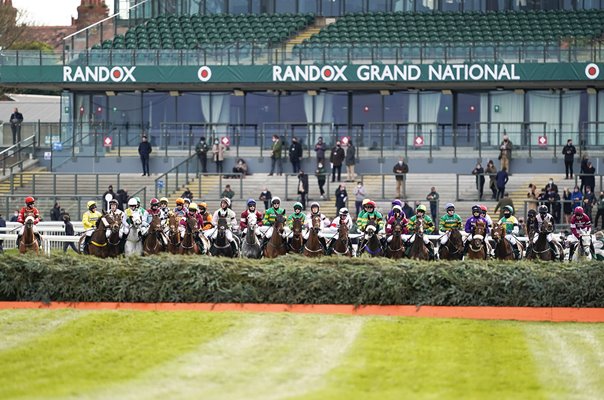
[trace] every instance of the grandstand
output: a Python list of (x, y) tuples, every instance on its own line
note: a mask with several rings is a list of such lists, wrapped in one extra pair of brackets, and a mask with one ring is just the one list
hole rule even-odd
[[(302, 167), (311, 177), (311, 197), (316, 197), (314, 144), (321, 135), (329, 147), (345, 136), (357, 146), (357, 172), (385, 208), (393, 196), (391, 169), (401, 155), (409, 160), (408, 200), (424, 200), (430, 186), (437, 186), (443, 200), (458, 200), (465, 211), (476, 200), (474, 178), (469, 174), (477, 161), (496, 160), (503, 135), (508, 135), (514, 145), (510, 186), (521, 209), (526, 182), (541, 182), (551, 175), (559, 182), (564, 168), (561, 149), (569, 137), (577, 144), (578, 157), (589, 156), (599, 168), (604, 130), (603, 51), (604, 3), (592, 2), (536, 1), (532, 2), (418, 1), (247, 1), (136, 0), (116, 2), (115, 15), (65, 38), (63, 51), (55, 53), (3, 50), (0, 54), (0, 86), (61, 91), (60, 121), (54, 124), (26, 120), (21, 126), (23, 142), (12, 148), (9, 123), (3, 125), (1, 157), (4, 177), (2, 210), (8, 214), (19, 205), (23, 194), (35, 193), (46, 209), (57, 199), (72, 213), (80, 213), (83, 197), (100, 195), (105, 189), (107, 176), (114, 176), (113, 184), (147, 200), (155, 196), (177, 197), (186, 185), (196, 189), (198, 196), (215, 203), (225, 183), (232, 183), (239, 199), (258, 196), (260, 186), (269, 185), (274, 194), (295, 201), (295, 176), (266, 178), (270, 163), (271, 135), (278, 134), (289, 144), (295, 135), (305, 147)], [(200, 175), (194, 149), (201, 135), (223, 141), (228, 147), (224, 168), (227, 173), (240, 156), (248, 162), (253, 175), (242, 180), (224, 181), (219, 175)], [(141, 179), (137, 147), (142, 132), (148, 135), (154, 148), (151, 161), (152, 177)], [(56, 182), (76, 181), (87, 174), (89, 182), (76, 187)], [(285, 150), (283, 157), (285, 172), (291, 171)], [(330, 186), (327, 193), (332, 197), (336, 187)]]

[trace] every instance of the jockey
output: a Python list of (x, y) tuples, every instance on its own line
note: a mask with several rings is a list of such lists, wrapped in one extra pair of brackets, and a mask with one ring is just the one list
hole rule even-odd
[(390, 220), (394, 214), (394, 208), (395, 206), (399, 206), (400, 207), (403, 218), (406, 218), (406, 216), (402, 210), (402, 202), (398, 199), (396, 199), (392, 201), (391, 204), (392, 207), (387, 216), (387, 220)]
[(33, 217), (34, 221), (33, 230), (34, 234), (37, 238), (40, 246), (41, 238), (36, 226), (42, 219), (37, 209), (34, 205), (36, 200), (31, 196), (25, 197), (26, 206), (22, 207), (19, 213), (17, 221), (23, 225), (19, 230), (16, 243), (18, 247), (20, 240), (25, 228), (24, 224), (27, 217), (29, 216)]
[(168, 220), (170, 211), (168, 205), (169, 201), (166, 197), (162, 197), (159, 202), (160, 206), (161, 218), (162, 222)]
[[(472, 239), (474, 234), (475, 227), (477, 222), (482, 221), (485, 226), (485, 237), (489, 232), (489, 228), (487, 220), (481, 216), (482, 210), (479, 204), (472, 207), (472, 216), (466, 220), (464, 230), (468, 235), (465, 242), (464, 251), (464, 255), (466, 254), (467, 250)], [(491, 247), (489, 241), (483, 236), (482, 240), (487, 247), (487, 255), (491, 253)]]
[(512, 206), (508, 205), (503, 208), (503, 217), (499, 220), (499, 224), (504, 225), (506, 232), (505, 238), (511, 242), (515, 258), (519, 259), (520, 255), (517, 245), (516, 235), (518, 235), (519, 229), (518, 219), (513, 215), (514, 211)]
[[(435, 227), (433, 222), (430, 216), (426, 214), (426, 206), (421, 204), (416, 207), (416, 214), (410, 218), (408, 225), (409, 232), (415, 232), (415, 226), (418, 218), (422, 220), (424, 231), (423, 241), (428, 247), (431, 253), (432, 257), (434, 253), (432, 244), (427, 236), (432, 233)], [(413, 243), (415, 239), (416, 235), (414, 233), (409, 239), (408, 243)]]
[(306, 219), (306, 215), (302, 212), (303, 207), (301, 203), (300, 202), (296, 202), (293, 206), (294, 212), (287, 217), (287, 226), (290, 231), (293, 229), (293, 224), (295, 219), (300, 219), (303, 227), (305, 226)]
[(185, 207), (184, 206), (184, 199), (180, 198), (177, 198), (175, 204), (176, 202), (176, 206), (173, 210), (174, 213), (179, 217), (184, 217), (187, 213), (187, 211)]
[(384, 223), (382, 214), (376, 210), (376, 203), (366, 198), (367, 202), (363, 201), (363, 210), (358, 213), (357, 220), (357, 227), (360, 232), (364, 232), (370, 219), (375, 220), (377, 227), (378, 231), (382, 230), (384, 226)]
[(462, 224), (462, 220), (460, 216), (455, 212), (455, 205), (452, 203), (447, 203), (445, 207), (446, 213), (440, 218), (439, 223), (439, 231), (443, 233), (440, 239), (441, 245), (445, 245), (449, 239), (452, 230), (456, 229), (461, 231), (463, 229)]
[(285, 219), (286, 210), (280, 207), (281, 202), (279, 197), (273, 197), (271, 201), (271, 208), (267, 209), (264, 215), (262, 222), (262, 226), (261, 233), (262, 231), (266, 239), (269, 239), (272, 235), (273, 230), (272, 227), (276, 221), (278, 215), (282, 215)]
[(183, 206), (186, 210), (192, 202), (191, 199), (187, 198), (183, 198)]
[(391, 211), (393, 214), (388, 220), (386, 224), (385, 233), (386, 231), (387, 242), (390, 242), (392, 240), (393, 228), (394, 224), (398, 221), (402, 224), (403, 228), (402, 234), (408, 234), (408, 230), (407, 225), (409, 222), (406, 218), (401, 206), (399, 205), (394, 205)]
[(487, 226), (490, 230), (493, 226), (492, 219), (488, 214), (488, 210), (487, 206), (484, 205), (480, 205), (481, 211), (480, 216), (485, 219), (487, 223)]
[(200, 231), (202, 227), (203, 222), (202, 217), (198, 211), (198, 205), (195, 203), (189, 203), (187, 209), (187, 214), (180, 220), (178, 228), (182, 239), (185, 235), (187, 227), (187, 219), (192, 218), (197, 221), (196, 230), (193, 234), (193, 238), (196, 243), (200, 249), (205, 247), (200, 236)]
[(323, 229), (329, 228), (330, 224), (330, 220), (324, 216), (320, 211), (320, 206), (318, 202), (313, 202), (310, 207), (311, 213), (307, 214), (305, 222), (306, 230), (303, 234), (304, 240), (308, 239), (312, 225), (312, 221), (313, 217), (319, 216), (320, 220), (321, 220), (320, 227), (318, 234), (319, 239), (325, 249), (327, 245), (324, 236)]
[(528, 211), (527, 215), (527, 219), (525, 225), (525, 232), (530, 239), (531, 233), (537, 233), (539, 232), (540, 224), (537, 220), (536, 215), (537, 217), (537, 212), (533, 209), (532, 209)]
[(600, 260), (600, 261), (604, 260), (604, 235), (602, 231), (599, 231), (595, 233), (594, 249), (595, 255), (595, 259)]
[[(159, 216), (160, 220), (160, 225), (163, 221), (162, 218), (164, 213), (162, 211), (161, 206), (161, 202), (155, 198), (150, 199), (150, 207), (147, 211), (147, 226), (142, 235), (147, 235), (149, 226), (150, 225), (154, 216)], [(162, 229), (161, 236), (163, 242), (166, 247), (169, 241), (167, 234), (164, 230), (168, 227), (164, 226)], [(166, 201), (167, 206), (167, 198)]]
[(147, 221), (147, 212), (145, 208), (143, 207), (141, 207), (141, 201), (139, 197), (135, 197), (135, 199), (137, 203), (137, 209), (140, 213), (142, 217), (143, 225), (143, 227), (146, 223)]
[[(109, 210), (107, 214), (115, 221), (120, 221), (120, 223), (123, 219), (124, 212), (118, 208), (117, 209), (118, 203), (117, 199), (114, 198), (109, 201)], [(111, 229), (107, 227), (106, 234), (107, 238), (109, 238), (111, 234)], [(121, 228), (119, 234), (120, 240), (122, 236)]]
[(248, 216), (253, 213), (256, 217), (256, 223), (257, 225), (255, 229), (255, 234), (257, 235), (259, 234), (258, 230), (258, 226), (262, 226), (262, 214), (256, 210), (256, 201), (250, 197), (247, 202), (247, 209), (241, 213), (240, 218), (240, 230), (244, 236), (248, 226)]
[(206, 236), (214, 240), (218, 234), (218, 224), (219, 218), (225, 218), (227, 222), (226, 238), (231, 245), (234, 252), (238, 252), (238, 246), (236, 242), (233, 237), (233, 231), (237, 231), (238, 227), (236, 216), (235, 212), (231, 208), (231, 200), (227, 197), (223, 197), (221, 200), (219, 209), (215, 211), (213, 215), (214, 229), (210, 235), (206, 234)]
[[(544, 221), (549, 221), (551, 224), (551, 231), (547, 235), (546, 239), (556, 259), (559, 259), (558, 243), (556, 239), (553, 234), (555, 228), (553, 216), (547, 211), (549, 211), (547, 206), (543, 204), (538, 207), (539, 214), (535, 216), (535, 232), (539, 232)], [(537, 243), (538, 235), (535, 235), (533, 239), (533, 243)]]
[(573, 254), (575, 249), (575, 244), (580, 242), (580, 238), (583, 233), (587, 233), (591, 232), (591, 222), (589, 217), (584, 213), (584, 209), (580, 206), (579, 206), (574, 209), (574, 213), (570, 221), (570, 226), (572, 235), (568, 235), (567, 242), (569, 243), (570, 249), (569, 260), (572, 259)]
[[(335, 232), (331, 239), (327, 250), (327, 254), (331, 254), (333, 248), (339, 236), (338, 228), (342, 225), (346, 225), (349, 231), (353, 228), (353, 222), (348, 209), (343, 207), (339, 211), (338, 217), (333, 219), (330, 226), (333, 229), (335, 229)], [(349, 245), (351, 253), (352, 254), (351, 242), (349, 239)]]
[(100, 218), (102, 218), (102, 214), (97, 211), (97, 206), (95, 201), (88, 201), (87, 206), (88, 210), (83, 214), (82, 218), (82, 222), (86, 237), (84, 241), (84, 253), (88, 255), (88, 247), (92, 236)]
[(207, 203), (203, 202), (201, 202), (197, 204), (198, 212), (197, 212), (199, 216), (200, 216), (202, 221), (201, 226), (203, 231), (207, 231), (213, 228), (213, 221), (212, 216), (207, 210)]
[(128, 208), (124, 211), (122, 221), (121, 230), (121, 234), (124, 242), (130, 231), (130, 227), (132, 226), (133, 220), (133, 216), (136, 215), (140, 216), (142, 222), (146, 220), (141, 210), (138, 206), (137, 198), (130, 198), (128, 201)]

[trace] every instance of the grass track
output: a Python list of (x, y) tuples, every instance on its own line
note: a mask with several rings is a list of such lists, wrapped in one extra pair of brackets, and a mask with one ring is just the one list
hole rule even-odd
[(0, 398), (150, 399), (332, 399), (590, 399), (599, 399), (604, 391), (604, 324), (564, 324), (432, 319), (286, 314), (259, 314), (174, 312), (3, 310), (0, 314)]

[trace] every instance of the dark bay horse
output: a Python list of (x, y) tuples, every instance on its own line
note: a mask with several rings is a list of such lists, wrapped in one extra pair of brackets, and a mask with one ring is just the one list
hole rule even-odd
[[(547, 240), (547, 236), (553, 231), (553, 227), (550, 221), (546, 220), (542, 222), (539, 232), (533, 233), (529, 237), (529, 242), (527, 246), (526, 257), (528, 260), (537, 259), (545, 261), (550, 261), (555, 260), (554, 254)], [(560, 255), (560, 262), (563, 258), (563, 252), (561, 247), (557, 247)], [(535, 233), (537, 235), (537, 240), (533, 243)]]
[[(114, 222), (111, 216), (104, 214), (97, 222), (96, 227), (91, 236), (88, 246), (88, 254), (101, 258), (107, 258), (110, 254), (110, 250), (106, 233), (107, 230)], [(81, 236), (79, 248), (82, 248), (83, 242), (85, 240), (85, 236)]]
[(363, 242), (360, 247), (360, 254), (367, 254), (372, 257), (378, 257), (384, 255), (384, 251), (379, 238), (378, 239), (377, 226), (375, 220), (369, 220), (365, 229), (365, 238)]
[(415, 225), (415, 230), (414, 234), (415, 238), (409, 249), (408, 253), (410, 258), (421, 260), (430, 260), (430, 255), (429, 251), (424, 241), (424, 229), (423, 218), (417, 217)]
[(119, 256), (122, 252), (121, 240), (119, 234), (121, 227), (122, 221), (123, 220), (116, 215), (115, 217), (112, 217), (112, 222), (109, 226), (110, 234), (107, 240), (109, 249), (108, 254), (109, 257), (115, 257)]
[(161, 219), (159, 214), (153, 216), (149, 228), (148, 233), (145, 239), (143, 244), (143, 248), (144, 254), (151, 255), (166, 251), (166, 245), (164, 241), (163, 227), (161, 223)]
[(302, 232), (302, 220), (298, 218), (294, 218), (292, 225), (292, 236), (289, 242), (289, 250), (291, 253), (295, 253), (299, 254), (302, 253), (304, 245), (304, 240)]
[(285, 218), (281, 215), (277, 215), (276, 220), (272, 227), (273, 228), (273, 232), (268, 242), (264, 248), (264, 257), (269, 258), (275, 258), (279, 256), (285, 255), (287, 252), (287, 246), (285, 241), (283, 237)]
[(194, 218), (187, 216), (185, 222), (185, 232), (180, 242), (179, 247), (179, 254), (183, 255), (194, 254), (201, 254), (201, 250), (195, 240), (195, 236), (199, 233), (198, 225), (198, 221)]
[(321, 229), (321, 216), (317, 215), (312, 217), (311, 221), (311, 225), (308, 238), (304, 246), (303, 254), (308, 257), (317, 257), (321, 256), (325, 254), (325, 250), (319, 239), (319, 232)]
[(174, 254), (178, 254), (180, 245), (181, 239), (179, 228), (180, 217), (173, 213), (170, 213), (168, 220), (168, 252)]
[(439, 247), (439, 258), (442, 260), (461, 260), (463, 257), (463, 253), (464, 247), (462, 235), (458, 229), (452, 229), (449, 234), (449, 238), (447, 242)]
[(350, 243), (348, 226), (344, 223), (340, 223), (337, 234), (338, 236), (334, 243), (332, 252), (337, 255), (342, 256), (352, 257), (352, 253)]
[(488, 251), (486, 245), (486, 226), (484, 222), (478, 221), (475, 226), (474, 233), (472, 239), (469, 244), (467, 254), (467, 259), (481, 259), (485, 260), (488, 256)]
[(37, 256), (39, 253), (39, 244), (33, 229), (34, 223), (34, 219), (32, 216), (28, 216), (25, 220), (24, 229), (23, 233), (18, 244), (19, 253), (23, 254), (30, 251), (35, 253)]
[(241, 251), (242, 256), (247, 258), (260, 259), (262, 255), (261, 245), (255, 233), (257, 225), (257, 216), (253, 213), (249, 213), (247, 220), (247, 227), (245, 233), (245, 239), (242, 244)]
[(395, 220), (395, 221), (392, 227), (392, 232), (391, 241), (387, 242), (386, 249), (386, 257), (394, 259), (399, 259), (405, 257), (405, 249), (404, 242), (402, 236), (404, 228), (401, 220)]
[(501, 225), (498, 223), (494, 223), (491, 233), (491, 236), (495, 243), (495, 258), (502, 260), (515, 260), (512, 243), (505, 237), (506, 231), (505, 225)]
[(232, 258), (237, 255), (227, 238), (226, 232), (228, 228), (228, 224), (226, 218), (220, 217), (217, 222), (217, 234), (216, 238), (212, 242), (209, 250), (211, 255), (216, 256), (222, 256)]

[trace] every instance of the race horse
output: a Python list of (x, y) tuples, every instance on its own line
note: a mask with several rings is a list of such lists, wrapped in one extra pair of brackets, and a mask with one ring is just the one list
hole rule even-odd
[(369, 220), (365, 229), (365, 235), (363, 242), (359, 248), (360, 254), (367, 254), (372, 257), (379, 257), (384, 255), (383, 247), (378, 236), (377, 227), (375, 220)]
[(179, 228), (179, 222), (180, 218), (175, 214), (171, 213), (168, 219), (168, 252), (172, 254), (178, 254), (180, 245), (181, 239)]
[(127, 256), (138, 255), (143, 255), (143, 248), (141, 236), (141, 232), (142, 218), (139, 213), (134, 213), (131, 217), (132, 223), (130, 224), (129, 231), (126, 238), (124, 250), (124, 254)]
[(37, 239), (33, 229), (34, 223), (34, 216), (28, 216), (25, 220), (24, 229), (23, 233), (18, 244), (19, 253), (24, 254), (30, 251), (38, 255), (39, 253), (40, 244)]
[[(529, 241), (526, 253), (526, 258), (530, 260), (535, 259), (546, 261), (551, 261), (555, 260), (555, 256), (547, 240), (547, 236), (553, 231), (553, 227), (550, 221), (546, 220), (542, 222), (539, 232), (530, 232), (533, 234), (529, 236)], [(563, 250), (561, 246), (557, 246), (560, 256), (560, 261), (562, 261), (564, 256)], [(537, 239), (534, 242), (534, 235), (537, 235)]]
[(408, 251), (409, 258), (412, 258), (420, 260), (430, 260), (430, 253), (428, 248), (424, 242), (424, 231), (423, 218), (417, 216), (415, 227), (415, 233), (414, 231), (415, 238)]
[(449, 233), (449, 238), (447, 242), (443, 245), (439, 246), (439, 259), (444, 260), (462, 260), (464, 247), (462, 235), (458, 229), (452, 229)]
[(321, 229), (321, 219), (320, 215), (316, 215), (311, 218), (311, 225), (308, 238), (304, 245), (304, 249), (303, 254), (308, 257), (317, 257), (325, 255), (325, 250), (319, 238), (319, 233)]
[(185, 220), (185, 232), (180, 242), (178, 251), (180, 255), (197, 254), (201, 254), (207, 252), (207, 249), (201, 249), (194, 237), (199, 234), (198, 223), (197, 219), (187, 216)]
[[(106, 233), (107, 229), (111, 227), (114, 222), (111, 216), (107, 214), (103, 214), (103, 216), (97, 220), (96, 226), (90, 238), (88, 245), (88, 254), (101, 258), (106, 258), (110, 256), (110, 249), (108, 239)], [(82, 236), (80, 240), (79, 247), (81, 250), (83, 247), (83, 243), (87, 236)]]
[(338, 236), (332, 248), (332, 253), (339, 256), (343, 256), (352, 257), (352, 253), (350, 243), (348, 226), (344, 223), (341, 223), (338, 228)]
[(233, 248), (227, 238), (226, 232), (228, 228), (228, 224), (226, 218), (220, 217), (217, 222), (217, 235), (211, 244), (209, 251), (211, 255), (216, 256), (222, 256), (232, 258), (237, 256), (237, 252)]
[(119, 234), (121, 228), (122, 220), (121, 218), (115, 218), (114, 220), (112, 216), (112, 221), (108, 227), (110, 232), (107, 239), (108, 247), (108, 257), (117, 257), (122, 253), (121, 242)]
[(486, 224), (482, 221), (477, 221), (475, 226), (474, 231), (472, 238), (469, 243), (467, 253), (467, 259), (481, 259), (486, 260), (488, 256), (488, 252), (486, 244)]
[(242, 243), (241, 250), (241, 255), (247, 258), (260, 259), (262, 255), (261, 246), (258, 238), (255, 233), (257, 225), (257, 216), (253, 213), (249, 213), (247, 219), (247, 225), (245, 233), (245, 239)]
[(302, 232), (302, 223), (301, 219), (295, 218), (297, 219), (293, 219), (292, 228), (292, 236), (289, 242), (289, 252), (300, 254), (303, 250), (304, 244), (304, 240)]
[(588, 261), (593, 259), (592, 248), (592, 237), (590, 231), (581, 230), (578, 243), (575, 244), (575, 249), (571, 261)]
[(269, 240), (264, 248), (264, 257), (269, 258), (275, 258), (279, 256), (285, 255), (287, 251), (287, 246), (285, 241), (283, 237), (285, 218), (281, 215), (277, 215), (276, 220), (272, 227), (273, 228), (273, 232)]
[(402, 238), (402, 235), (404, 228), (401, 220), (395, 220), (395, 221), (392, 227), (392, 233), (390, 242), (387, 242), (385, 254), (387, 258), (396, 259), (402, 259), (405, 255), (405, 249), (404, 242)]
[(491, 236), (495, 244), (494, 254), (496, 259), (503, 260), (511, 260), (518, 259), (518, 260), (522, 258), (523, 246), (519, 241), (517, 242), (518, 252), (518, 256), (515, 255), (512, 243), (506, 238), (506, 228), (504, 224), (494, 223), (491, 233)]
[(153, 216), (151, 222), (149, 226), (148, 233), (144, 240), (143, 246), (143, 250), (145, 255), (150, 255), (157, 254), (161, 252), (166, 251), (166, 245), (164, 241), (163, 227), (161, 223), (161, 219), (159, 214)]

